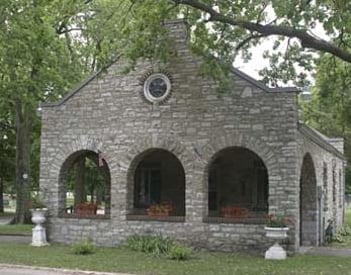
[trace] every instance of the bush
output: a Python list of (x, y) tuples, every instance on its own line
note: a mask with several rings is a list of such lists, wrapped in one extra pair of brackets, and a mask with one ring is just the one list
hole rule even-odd
[(92, 240), (88, 238), (89, 239), (86, 239), (74, 244), (72, 247), (73, 253), (79, 255), (86, 255), (95, 253), (95, 247), (92, 242)]
[(136, 235), (129, 238), (128, 237), (127, 243), (127, 247), (132, 250), (152, 254), (156, 256), (165, 255), (167, 254), (173, 242), (173, 241), (168, 238), (165, 238), (160, 235), (161, 236), (140, 236)]
[(168, 238), (162, 237), (161, 235), (157, 236), (142, 236), (136, 235), (127, 239), (126, 247), (134, 251), (142, 252), (154, 255), (155, 256), (165, 256), (170, 259), (177, 260), (184, 260), (188, 259), (192, 251), (190, 248), (181, 245)]
[(168, 253), (168, 257), (173, 260), (185, 260), (189, 259), (192, 252), (192, 249), (188, 247), (176, 243), (172, 245)]
[(351, 234), (351, 229), (350, 227), (346, 225), (347, 226), (344, 226), (340, 229), (338, 233), (342, 236), (350, 236)]

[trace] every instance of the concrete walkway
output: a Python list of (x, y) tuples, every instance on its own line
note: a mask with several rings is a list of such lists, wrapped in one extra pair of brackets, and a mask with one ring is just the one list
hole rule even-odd
[[(7, 234), (5, 235), (0, 235), (0, 242), (3, 243), (11, 243), (9, 242), (16, 243), (26, 243), (30, 244), (31, 242), (31, 236), (29, 235), (21, 235), (13, 234), (15, 235)], [(11, 221), (13, 217), (11, 216), (1, 216), (0, 219), (0, 226), (3, 225), (9, 224)], [(0, 274), (2, 274), (1, 272)]]
[(0, 264), (0, 274), (3, 275), (130, 275), (132, 274), (120, 273), (97, 272), (91, 271), (84, 271), (76, 270), (60, 269), (52, 268), (38, 267), (26, 266), (16, 265), (12, 265)]
[(32, 240), (32, 236), (30, 235), (0, 235), (0, 243), (25, 243), (30, 244)]
[(13, 217), (11, 216), (0, 216), (0, 225), (5, 225), (10, 223)]
[(351, 257), (351, 249), (349, 248), (343, 248), (325, 247), (300, 247), (299, 252), (300, 254), (313, 255), (332, 256), (347, 257)]

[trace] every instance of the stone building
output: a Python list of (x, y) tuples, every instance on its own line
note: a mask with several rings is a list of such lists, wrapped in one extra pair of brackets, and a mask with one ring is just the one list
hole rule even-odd
[[(232, 70), (233, 87), (229, 92), (218, 94), (216, 82), (198, 72), (202, 61), (189, 50), (187, 26), (183, 21), (173, 21), (165, 24), (173, 37), (178, 54), (167, 64), (140, 61), (132, 73), (122, 74), (126, 61), (121, 59), (105, 71), (93, 75), (59, 102), (42, 104), (42, 126), (40, 186), (45, 193), (50, 212), (49, 227), (49, 239), (56, 242), (71, 243), (90, 236), (97, 245), (113, 246), (120, 244), (129, 236), (136, 234), (162, 234), (198, 246), (215, 250), (230, 251), (266, 248), (272, 242), (265, 237), (264, 228), (267, 214), (284, 214), (291, 219), (288, 244), (292, 252), (302, 245), (319, 245), (323, 242), (326, 227), (331, 218), (336, 226), (343, 224), (344, 206), (344, 163), (342, 139), (330, 139), (298, 121), (297, 88), (269, 88), (236, 69)], [(93, 209), (80, 211), (89, 204)]]

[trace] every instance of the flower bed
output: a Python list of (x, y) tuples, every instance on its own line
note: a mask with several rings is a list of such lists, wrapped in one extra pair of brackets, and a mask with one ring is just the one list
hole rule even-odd
[(247, 208), (232, 206), (224, 206), (226, 207), (221, 207), (221, 216), (225, 218), (244, 218), (248, 217), (249, 213), (249, 211)]
[(97, 204), (93, 203), (80, 203), (75, 206), (75, 212), (78, 216), (82, 216), (95, 215), (97, 214)]
[(146, 211), (148, 216), (160, 217), (160, 216), (164, 217), (165, 216), (170, 216), (173, 210), (173, 206), (172, 203), (168, 202), (164, 202), (159, 204), (154, 204), (149, 207)]

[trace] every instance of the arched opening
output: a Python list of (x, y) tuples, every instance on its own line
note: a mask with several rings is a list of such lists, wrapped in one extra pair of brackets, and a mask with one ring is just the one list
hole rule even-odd
[(60, 175), (60, 213), (64, 215), (71, 215), (79, 217), (88, 217), (110, 215), (110, 171), (102, 153), (98, 153), (86, 150), (81, 150), (70, 155), (63, 164)]
[(209, 216), (236, 219), (241, 219), (260, 218), (265, 216), (268, 212), (268, 173), (265, 165), (261, 158), (256, 154), (248, 149), (240, 147), (230, 147), (222, 150), (215, 155), (209, 167), (208, 184), (208, 212)]
[(132, 214), (154, 216), (185, 216), (185, 173), (182, 165), (176, 156), (169, 152), (163, 149), (152, 149), (145, 152), (138, 157), (135, 166), (132, 179), (133, 183), (133, 197)]
[(317, 190), (315, 170), (314, 164), (311, 155), (307, 153), (304, 157), (301, 170), (300, 183), (300, 245), (306, 246), (313, 245), (317, 245), (319, 240), (318, 223), (319, 215), (317, 206), (318, 202), (317, 197)]

